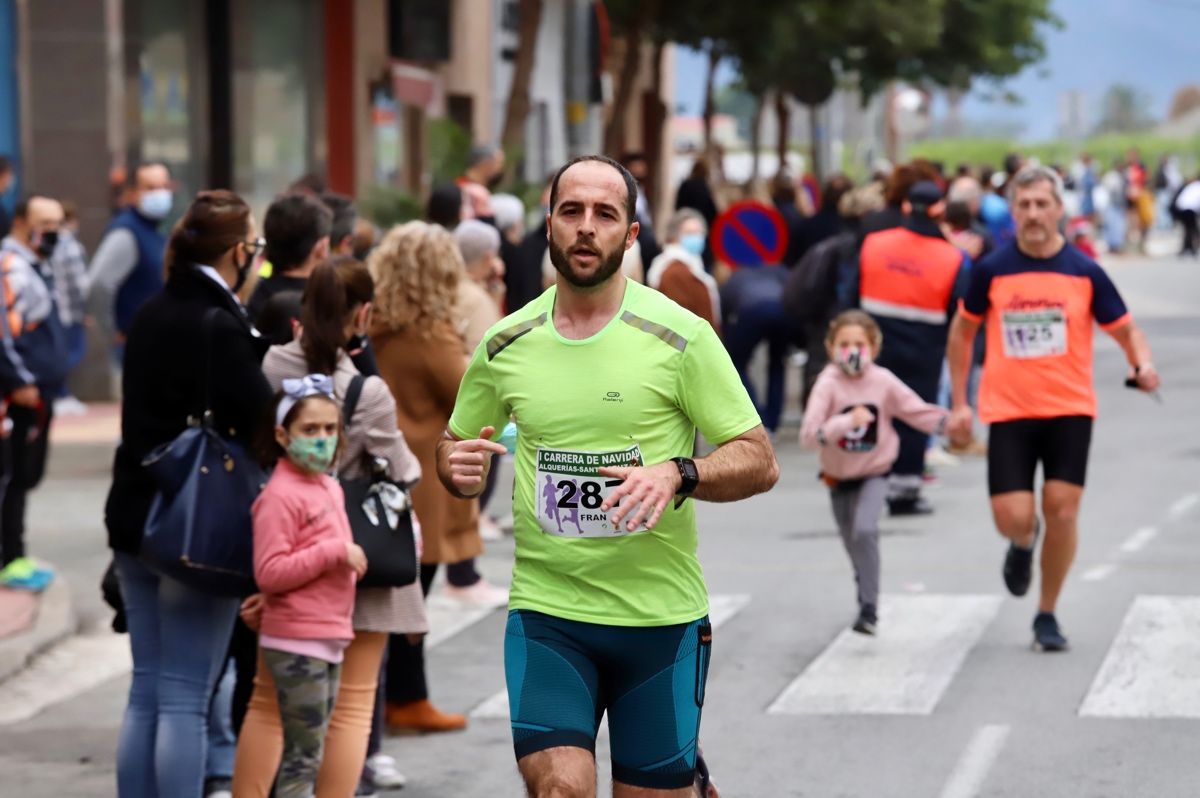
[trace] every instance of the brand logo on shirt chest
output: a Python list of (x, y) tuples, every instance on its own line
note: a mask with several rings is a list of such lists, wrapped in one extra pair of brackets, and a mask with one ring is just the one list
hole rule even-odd
[(624, 399), (619, 391), (609, 391), (602, 397), (601, 401), (609, 403), (623, 403)]
[(1007, 302), (1004, 309), (1012, 311), (1025, 311), (1049, 309), (1066, 309), (1066, 303), (1060, 300), (1048, 298), (1036, 298), (1026, 297), (1019, 294), (1014, 294)]

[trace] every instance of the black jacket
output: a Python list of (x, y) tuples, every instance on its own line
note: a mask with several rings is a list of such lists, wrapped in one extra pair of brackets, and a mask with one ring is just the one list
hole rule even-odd
[(548, 246), (546, 223), (543, 218), (541, 224), (527, 232), (525, 237), (512, 254), (512, 262), (505, 261), (506, 270), (505, 279), (507, 291), (506, 304), (508, 313), (515, 312), (543, 293), (542, 280), (542, 265)]
[(259, 315), (267, 304), (275, 295), (287, 291), (299, 291), (302, 295), (307, 285), (307, 277), (297, 277), (286, 274), (274, 275), (263, 279), (257, 283), (246, 304), (246, 308), (251, 322), (257, 322)]
[(905, 224), (907, 217), (900, 206), (888, 206), (880, 210), (869, 213), (861, 221), (859, 225), (859, 243), (869, 234), (899, 227)]
[(718, 214), (717, 207), (712, 192), (707, 183), (702, 179), (689, 177), (682, 182), (677, 191), (675, 206), (677, 210), (684, 208), (691, 208), (699, 212), (705, 219), (707, 227), (710, 231)]
[(109, 543), (114, 550), (137, 553), (156, 486), (141, 464), (147, 453), (178, 436), (186, 427), (189, 417), (203, 413), (205, 401), (205, 343), (202, 318), (210, 307), (224, 310), (212, 320), (211, 405), (217, 429), (222, 435), (250, 446), (259, 425), (265, 420), (273, 394), (260, 368), (267, 342), (256, 337), (240, 306), (224, 288), (196, 269), (185, 267), (168, 279), (164, 291), (145, 304), (135, 318), (126, 343), (123, 374), (122, 439), (115, 456), (112, 485), (104, 511)]

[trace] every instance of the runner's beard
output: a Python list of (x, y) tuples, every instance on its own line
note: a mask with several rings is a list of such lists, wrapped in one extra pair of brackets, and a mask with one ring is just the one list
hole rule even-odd
[(624, 256), (625, 248), (619, 247), (611, 253), (601, 253), (602, 259), (594, 272), (589, 275), (583, 275), (576, 272), (570, 261), (570, 256), (551, 238), (549, 242), (550, 259), (556, 270), (575, 288), (586, 289), (596, 288), (606, 282), (620, 269)]

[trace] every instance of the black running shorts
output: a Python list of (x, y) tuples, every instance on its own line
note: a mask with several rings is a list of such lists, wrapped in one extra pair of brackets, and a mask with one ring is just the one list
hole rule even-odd
[(1021, 419), (991, 424), (988, 443), (988, 482), (990, 495), (1019, 491), (1033, 491), (1038, 462), (1042, 464), (1044, 480), (1059, 480), (1082, 487), (1085, 483), (1093, 420), (1090, 416), (1063, 416), (1043, 419)]

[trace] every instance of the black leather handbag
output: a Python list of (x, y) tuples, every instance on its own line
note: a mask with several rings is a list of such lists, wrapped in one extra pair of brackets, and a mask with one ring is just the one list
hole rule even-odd
[[(365, 453), (367, 477), (355, 479), (339, 479), (345, 495), (347, 514), (351, 525), (354, 542), (363, 549), (368, 563), (367, 572), (358, 582), (358, 587), (402, 587), (415, 583), (419, 570), (412, 514), (411, 499), (407, 487), (388, 478), (388, 462)], [(360, 374), (353, 378), (343, 403), (344, 427), (350, 429), (366, 378)]]
[(150, 453), (142, 463), (159, 485), (146, 522), (141, 553), (153, 568), (196, 589), (216, 595), (238, 597), (255, 592), (251, 506), (267, 481), (265, 472), (240, 444), (221, 437), (214, 426), (211, 404), (211, 369), (212, 327), (218, 308), (208, 310), (203, 319), (205, 347), (205, 403), (202, 415), (189, 419), (189, 427), (173, 440)]

